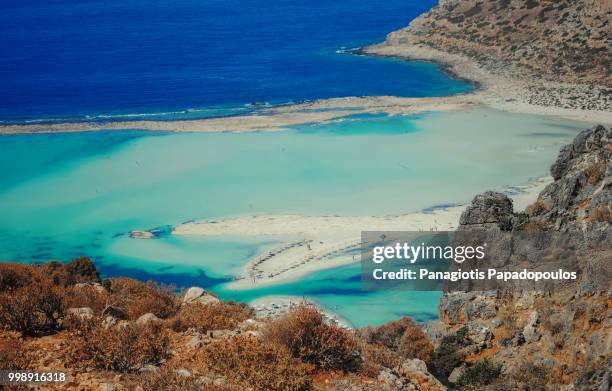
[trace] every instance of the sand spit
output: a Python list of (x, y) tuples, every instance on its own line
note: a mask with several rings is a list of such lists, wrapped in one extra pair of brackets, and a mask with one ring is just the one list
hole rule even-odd
[(434, 98), (404, 98), (388, 96), (366, 97), (352, 97), (317, 100), (312, 102), (263, 109), (252, 114), (194, 120), (156, 121), (77, 122), (71, 123), (8, 125), (0, 125), (0, 134), (75, 132), (103, 130), (119, 130), (132, 129), (156, 131), (193, 132), (232, 132), (277, 131), (292, 126), (310, 123), (325, 123), (338, 120), (353, 114), (372, 114), (387, 113), (392, 115), (411, 114), (428, 111), (448, 111), (468, 108), (478, 102), (474, 94)]
[[(347, 265), (359, 261), (361, 231), (443, 231), (456, 229), (461, 214), (465, 206), (458, 205), (420, 212), (394, 216), (313, 216), (291, 215), (252, 215), (220, 220), (199, 221), (186, 223), (175, 228), (171, 234), (178, 235), (222, 236), (264, 236), (281, 238), (281, 243), (252, 258), (244, 268), (242, 273), (227, 287), (238, 290), (294, 281), (316, 271)], [(542, 178), (525, 185), (508, 188), (504, 190), (514, 201), (515, 209), (521, 210), (534, 201), (541, 190), (550, 182), (550, 178)]]

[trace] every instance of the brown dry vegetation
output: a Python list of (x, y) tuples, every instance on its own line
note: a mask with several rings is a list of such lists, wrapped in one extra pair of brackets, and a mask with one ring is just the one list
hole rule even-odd
[[(305, 305), (276, 320), (248, 323), (253, 331), (246, 333), (243, 322), (255, 316), (254, 310), (245, 305), (232, 302), (179, 304), (180, 298), (170, 288), (123, 278), (102, 281), (92, 264), (85, 258), (68, 264), (53, 263), (45, 265), (0, 264), (0, 368), (22, 369), (44, 367), (68, 371), (70, 375), (91, 383), (117, 382), (130, 389), (138, 385), (145, 390), (201, 390), (210, 391), (251, 389), (256, 390), (309, 390), (321, 386), (326, 389), (332, 384), (376, 384), (378, 375), (383, 368), (399, 369), (404, 358), (419, 357), (427, 360), (431, 354), (431, 344), (416, 324), (407, 318), (389, 325), (370, 329), (363, 333), (350, 332), (326, 323), (319, 310)], [(109, 305), (125, 316), (109, 320), (103, 312)], [(144, 313), (153, 313), (163, 321), (135, 322)], [(205, 341), (199, 348), (189, 344), (193, 337)], [(68, 308), (91, 308), (74, 313), (68, 314)], [(232, 330), (225, 334), (208, 334), (213, 330)]]
[(382, 326), (375, 328), (367, 328), (362, 331), (362, 335), (365, 340), (370, 343), (383, 345), (390, 350), (397, 353), (400, 357), (407, 358), (417, 358), (429, 363), (433, 352), (433, 346), (421, 328), (417, 325), (409, 317), (405, 317), (399, 320), (390, 322)]
[(196, 303), (185, 304), (174, 318), (170, 322), (172, 329), (179, 332), (192, 328), (201, 333), (204, 333), (213, 330), (233, 329), (240, 323), (252, 317), (254, 314), (253, 310), (244, 304), (238, 304), (234, 302), (222, 302), (211, 304)]
[(0, 291), (0, 325), (9, 330), (17, 331), (29, 336), (42, 335), (57, 331), (60, 327), (60, 320), (63, 314), (64, 306), (62, 289), (55, 285), (38, 270), (25, 270), (20, 267), (12, 268), (5, 268), (0, 271), (5, 290)]
[(270, 342), (279, 344), (286, 347), (293, 356), (320, 369), (329, 370), (342, 370), (347, 372), (356, 370), (361, 365), (357, 351), (357, 342), (353, 335), (335, 326), (324, 323), (321, 313), (314, 309), (306, 306), (301, 306), (282, 318), (271, 323), (266, 333), (266, 337)]
[(151, 281), (145, 283), (127, 278), (117, 278), (112, 280), (110, 285), (111, 303), (112, 305), (125, 310), (130, 320), (135, 319), (146, 313), (152, 313), (160, 318), (166, 318), (175, 314), (178, 308), (176, 299), (172, 292), (175, 288), (171, 287), (161, 286)]
[(592, 185), (596, 184), (603, 178), (607, 168), (607, 164), (604, 162), (597, 162), (588, 167), (586, 171), (587, 179), (587, 184)]
[(32, 361), (32, 353), (26, 347), (22, 339), (12, 334), (8, 334), (4, 335), (0, 335), (0, 370), (19, 369), (29, 369)]
[(527, 212), (531, 215), (536, 215), (547, 212), (550, 208), (545, 202), (540, 199), (537, 199), (532, 205), (527, 208)]
[(612, 208), (605, 206), (594, 208), (589, 211), (588, 220), (592, 222), (608, 222), (612, 221)]
[(72, 345), (71, 358), (74, 365), (83, 367), (92, 366), (101, 369), (122, 372), (135, 371), (148, 364), (156, 365), (168, 357), (170, 344), (168, 332), (157, 322), (152, 322), (141, 326), (133, 323), (129, 323), (112, 328), (104, 328), (100, 319), (94, 319), (81, 322), (80, 327), (71, 333)]
[(246, 336), (238, 336), (225, 341), (221, 341), (205, 346), (196, 358), (204, 366), (220, 374), (232, 383), (245, 388), (250, 387), (256, 391), (305, 391), (311, 389), (311, 383), (306, 366), (291, 355), (287, 349), (277, 344), (269, 344), (258, 338)]

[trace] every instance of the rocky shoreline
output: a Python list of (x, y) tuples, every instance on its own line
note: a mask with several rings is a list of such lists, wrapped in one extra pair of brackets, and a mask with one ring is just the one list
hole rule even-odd
[(605, 15), (609, 17), (612, 11), (601, 1), (559, 1), (552, 4), (535, 1), (526, 3), (517, 1), (495, 2), (445, 0), (413, 21), (409, 26), (389, 34), (385, 42), (362, 49), (362, 53), (437, 62), (452, 75), (478, 83), (489, 93), (484, 102), (521, 111), (516, 102), (526, 105), (555, 108), (567, 111), (577, 110), (610, 113), (612, 106), (612, 80), (610, 76), (610, 55), (612, 48), (609, 40), (605, 39), (608, 26)]

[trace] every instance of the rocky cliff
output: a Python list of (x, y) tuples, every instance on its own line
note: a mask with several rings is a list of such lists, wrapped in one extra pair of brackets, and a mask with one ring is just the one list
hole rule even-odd
[[(534, 204), (522, 213), (513, 211), (511, 200), (502, 193), (488, 192), (476, 196), (461, 217), (460, 230), (469, 232), (475, 230), (496, 235), (500, 233), (520, 233), (512, 237), (511, 249), (519, 249), (540, 232), (560, 233), (571, 239), (568, 243), (582, 251), (578, 259), (581, 278), (573, 283), (550, 291), (525, 290), (455, 291), (445, 293), (440, 303), (441, 322), (427, 326), (430, 335), (438, 340), (438, 351), (452, 350), (456, 356), (445, 368), (451, 386), (466, 371), (486, 359), (501, 366), (499, 383), (508, 389), (552, 390), (609, 390), (611, 385), (612, 345), (612, 223), (612, 131), (602, 126), (597, 126), (580, 133), (572, 143), (562, 148), (550, 171), (554, 181), (543, 190)], [(562, 254), (563, 248), (555, 244), (553, 249)]]

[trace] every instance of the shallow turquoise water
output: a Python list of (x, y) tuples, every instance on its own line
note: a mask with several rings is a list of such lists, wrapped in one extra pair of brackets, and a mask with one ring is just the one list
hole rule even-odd
[(337, 311), (356, 325), (379, 323), (406, 313), (423, 320), (437, 316), (437, 293), (364, 293), (359, 290), (358, 266), (318, 272), (297, 283), (243, 292), (229, 292), (223, 283), (236, 274), (248, 259), (279, 238), (214, 238), (165, 237), (154, 240), (133, 240), (125, 235), (131, 230), (178, 224), (192, 219), (217, 218), (255, 213), (284, 213), (373, 215), (405, 213), (435, 206), (469, 201), (477, 192), (521, 183), (545, 175), (559, 147), (585, 126), (580, 124), (480, 109), (469, 112), (431, 113), (414, 116), (355, 116), (343, 122), (323, 125), (304, 125), (287, 131), (264, 133), (192, 133), (108, 132), (7, 136), (0, 137), (0, 232), (0, 259), (24, 261), (67, 260), (84, 254), (93, 257), (106, 275), (126, 275), (144, 279), (151, 278), (180, 286), (197, 285), (208, 286), (225, 297), (246, 300), (270, 294), (292, 294), (309, 296)]

